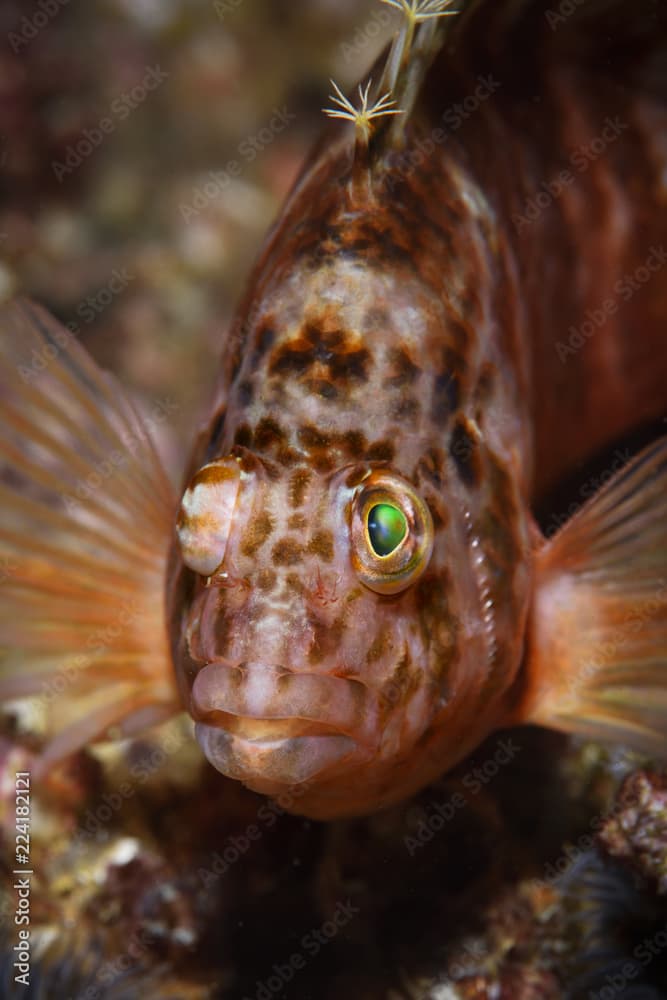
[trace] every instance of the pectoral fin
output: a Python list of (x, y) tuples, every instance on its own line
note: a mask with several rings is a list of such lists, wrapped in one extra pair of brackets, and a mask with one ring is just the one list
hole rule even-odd
[(173, 713), (179, 707), (168, 652), (164, 606), (164, 577), (175, 507), (172, 491), (141, 417), (115, 379), (99, 370), (73, 335), (37, 306), (22, 300), (0, 308), (0, 701), (32, 696), (43, 710), (50, 739), (43, 761), (55, 760), (103, 735), (114, 725), (124, 734)]
[(667, 755), (667, 438), (662, 438), (632, 460), (536, 554), (535, 596), (530, 623), (526, 666), (527, 684), (520, 710), (521, 719), (597, 739), (617, 741), (656, 755)]

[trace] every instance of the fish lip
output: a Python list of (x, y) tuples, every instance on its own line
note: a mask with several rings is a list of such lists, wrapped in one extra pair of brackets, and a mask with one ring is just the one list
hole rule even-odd
[(358, 747), (355, 741), (344, 735), (320, 735), (279, 739), (249, 739), (231, 734), (224, 729), (198, 722), (195, 727), (196, 738), (209, 763), (227, 777), (241, 781), (260, 792), (265, 792), (288, 786), (292, 787), (308, 782), (339, 765), (349, 758), (356, 759)]
[[(255, 746), (288, 740), (337, 738), (344, 737), (360, 747), (377, 748), (380, 735), (376, 728), (377, 713), (365, 685), (355, 679), (327, 674), (303, 673), (290, 671), (283, 667), (254, 662), (235, 664), (225, 660), (212, 660), (203, 666), (195, 678), (191, 692), (191, 715), (197, 724), (206, 724), (208, 728), (226, 732), (225, 723), (216, 723), (216, 714), (236, 716), (240, 720), (277, 722), (273, 732), (265, 737), (247, 737), (234, 734), (234, 739), (247, 741)], [(312, 724), (308, 736), (301, 736), (292, 730), (295, 720)], [(280, 721), (286, 725), (281, 733)]]

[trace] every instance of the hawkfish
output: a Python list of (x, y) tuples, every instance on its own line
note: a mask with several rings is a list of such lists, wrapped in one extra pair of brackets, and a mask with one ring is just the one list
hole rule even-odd
[(629, 431), (665, 419), (667, 376), (667, 14), (663, 3), (602, 0), (548, 6), (546, 0), (471, 0), (385, 0), (402, 18), (395, 39), (350, 97), (335, 86), (327, 129), (305, 165), (264, 245), (225, 343), (208, 421), (196, 436), (180, 497), (175, 497), (141, 416), (125, 389), (98, 368), (72, 334), (28, 300), (7, 303), (0, 317), (1, 553), (1, 699), (40, 698), (53, 724), (39, 761), (43, 768), (97, 740), (130, 736), (185, 709), (194, 721), (194, 735), (210, 764), (258, 793), (287, 797), (292, 811), (322, 820), (373, 812), (406, 798), (454, 766), (499, 727), (535, 724), (664, 756), (667, 749), (667, 438), (657, 435), (580, 506), (556, 533), (541, 533), (534, 516), (536, 501), (571, 471)]

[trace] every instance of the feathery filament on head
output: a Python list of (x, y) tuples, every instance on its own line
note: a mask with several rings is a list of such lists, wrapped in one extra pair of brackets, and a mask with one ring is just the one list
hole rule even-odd
[(331, 83), (336, 93), (329, 98), (340, 107), (322, 109), (329, 117), (348, 120), (354, 123), (358, 139), (367, 145), (373, 130), (373, 120), (387, 115), (403, 114), (402, 109), (392, 107), (395, 103), (389, 91), (382, 95), (369, 107), (368, 97), (372, 83), (370, 79), (364, 89), (360, 83), (358, 90), (361, 103), (360, 108), (356, 108), (342, 92), (332, 78)]
[(405, 14), (407, 18), (415, 24), (434, 18), (453, 15), (459, 12), (447, 9), (455, 0), (381, 0), (381, 2), (400, 10)]

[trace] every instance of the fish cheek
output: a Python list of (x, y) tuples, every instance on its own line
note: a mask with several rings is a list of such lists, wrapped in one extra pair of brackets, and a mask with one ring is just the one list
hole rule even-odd
[(444, 569), (439, 571), (427, 572), (417, 584), (415, 590), (415, 603), (417, 619), (430, 673), (433, 679), (444, 692), (447, 688), (451, 670), (460, 655), (458, 640), (459, 631), (457, 618), (452, 612), (450, 598), (453, 585), (449, 572)]
[(340, 616), (328, 625), (311, 616), (310, 625), (312, 632), (312, 640), (308, 652), (308, 663), (313, 666), (328, 660), (333, 661), (339, 651), (345, 627), (344, 618)]
[[(203, 586), (187, 617), (188, 625), (185, 635), (185, 648), (192, 663), (196, 664), (196, 672), (209, 662), (219, 659), (238, 661), (241, 651), (241, 646), (245, 647), (251, 634), (257, 617), (266, 608), (263, 593), (258, 589), (256, 595), (252, 595), (244, 578), (234, 578), (224, 584)], [(190, 685), (195, 679), (191, 676)]]

